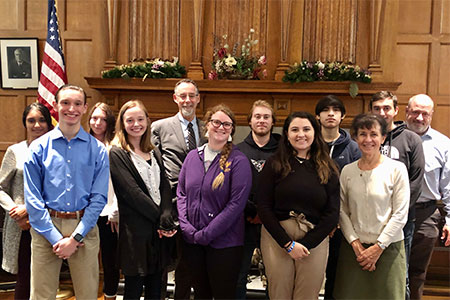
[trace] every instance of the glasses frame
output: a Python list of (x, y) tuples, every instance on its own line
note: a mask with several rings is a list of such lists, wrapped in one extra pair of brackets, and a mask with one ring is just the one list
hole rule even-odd
[[(222, 126), (225, 130), (229, 130), (233, 128), (234, 124), (231, 122), (221, 122), (220, 120), (216, 119), (210, 119), (210, 121), (209, 121), (213, 127), (217, 129), (221, 127)], [(220, 123), (218, 126), (215, 123), (214, 125), (215, 121), (217, 124)]]

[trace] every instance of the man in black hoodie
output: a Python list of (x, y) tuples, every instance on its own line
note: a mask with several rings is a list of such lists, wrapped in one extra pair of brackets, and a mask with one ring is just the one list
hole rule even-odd
[[(415, 133), (407, 128), (405, 123), (401, 121), (394, 122), (394, 118), (398, 113), (398, 104), (397, 97), (392, 93), (388, 91), (382, 91), (373, 95), (369, 104), (369, 110), (373, 113), (382, 116), (386, 121), (388, 125), (388, 133), (385, 140), (380, 149), (382, 154), (396, 160), (403, 162), (407, 168), (410, 182), (410, 203), (408, 216), (408, 220), (403, 229), (407, 267), (409, 266), (409, 260), (414, 229), (415, 213), (415, 204), (421, 193), (425, 162), (421, 138)], [(409, 283), (408, 275), (406, 286), (407, 287), (405, 299), (409, 299), (410, 296)]]
[[(345, 117), (346, 112), (344, 104), (335, 95), (329, 95), (320, 99), (316, 105), (315, 109), (316, 117), (321, 125), (321, 133), (330, 150), (330, 156), (336, 163), (340, 170), (346, 165), (359, 159), (361, 154), (356, 142), (352, 140), (349, 133), (340, 127), (341, 122)], [(337, 229), (331, 236), (329, 244), (329, 254), (326, 271), (325, 299), (334, 299), (332, 295), (334, 286), (337, 264), (342, 236), (340, 229)]]
[(276, 120), (272, 107), (266, 100), (258, 100), (253, 103), (252, 108), (247, 118), (251, 131), (244, 141), (237, 145), (240, 151), (244, 153), (248, 158), (252, 167), (252, 189), (247, 202), (244, 213), (246, 221), (245, 224), (245, 232), (244, 253), (236, 293), (236, 299), (246, 299), (246, 294), (247, 275), (250, 269), (252, 256), (255, 248), (259, 247), (261, 223), (257, 215), (255, 198), (257, 183), (257, 178), (264, 165), (265, 161), (277, 150), (280, 134), (273, 134), (272, 130)]

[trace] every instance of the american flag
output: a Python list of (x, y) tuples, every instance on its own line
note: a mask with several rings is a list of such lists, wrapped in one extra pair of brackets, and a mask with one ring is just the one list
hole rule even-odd
[(48, 26), (47, 37), (44, 51), (39, 84), (38, 89), (38, 101), (46, 106), (50, 110), (52, 117), (56, 120), (58, 120), (57, 112), (53, 106), (54, 98), (58, 88), (67, 83), (67, 78), (65, 68), (64, 58), (62, 50), (58, 24), (55, 0), (48, 0)]

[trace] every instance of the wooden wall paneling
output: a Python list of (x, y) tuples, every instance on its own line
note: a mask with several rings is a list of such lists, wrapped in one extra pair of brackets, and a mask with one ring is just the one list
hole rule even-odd
[(2, 0), (0, 3), (0, 28), (3, 30), (23, 30), (24, 25), (22, 21), (24, 17), (24, 0)]
[(356, 31), (358, 7), (358, 0), (352, 0), (348, 1), (344, 0), (305, 0), (304, 38), (303, 49), (303, 58), (312, 61), (318, 60), (327, 61), (336, 61), (355, 62), (356, 52)]
[[(95, 18), (88, 17), (93, 14), (93, 7), (99, 0), (64, 0), (65, 4), (64, 10), (65, 14), (64, 22), (66, 31), (91, 31), (95, 22)], [(59, 5), (58, 7), (58, 12), (61, 12)], [(58, 18), (61, 17), (59, 13)], [(61, 23), (61, 20), (58, 21)]]
[(450, 34), (450, 1), (446, 0), (447, 1), (443, 0), (441, 6), (442, 4), (441, 15), (441, 33), (444, 34)]
[(204, 72), (202, 62), (203, 45), (204, 31), (205, 7), (205, 0), (193, 0), (192, 3), (191, 26), (192, 38), (193, 36), (192, 45), (192, 60), (188, 69), (187, 76), (188, 77), (195, 80), (200, 80), (204, 78)]
[(438, 89), (437, 94), (440, 95), (445, 95), (450, 96), (450, 43), (448, 44), (440, 44), (438, 48), (439, 48), (440, 55), (438, 67), (439, 69), (438, 73), (437, 88)]
[(164, 59), (170, 59), (174, 56), (179, 57), (179, 42), (178, 38), (180, 33), (178, 20), (179, 0), (162, 0), (148, 1), (130, 0), (130, 19), (131, 23), (129, 45), (130, 50), (129, 61), (143, 60), (158, 57)]
[(432, 11), (433, 2), (435, 3), (438, 1), (430, 0), (403, 0), (399, 2), (399, 18), (401, 18), (401, 22), (399, 22), (398, 28), (398, 32), (401, 34), (409, 33), (416, 34), (427, 34), (431, 33)]
[(397, 56), (394, 66), (396, 80), (403, 82), (398, 91), (399, 94), (410, 94), (427, 93), (427, 79), (429, 59), (429, 44), (401, 44), (399, 43), (396, 50)]
[[(47, 15), (48, 5), (47, 1), (35, 0), (26, 0), (26, 21), (25, 26), (26, 30), (35, 30), (42, 31), (42, 29), (47, 27)], [(42, 35), (43, 36), (45, 35), (45, 31)]]

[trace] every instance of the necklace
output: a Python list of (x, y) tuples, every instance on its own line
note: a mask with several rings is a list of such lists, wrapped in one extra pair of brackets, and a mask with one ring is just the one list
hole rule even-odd
[(295, 159), (301, 164), (303, 164), (304, 163), (306, 159), (302, 158), (300, 158), (297, 156), (295, 156)]

